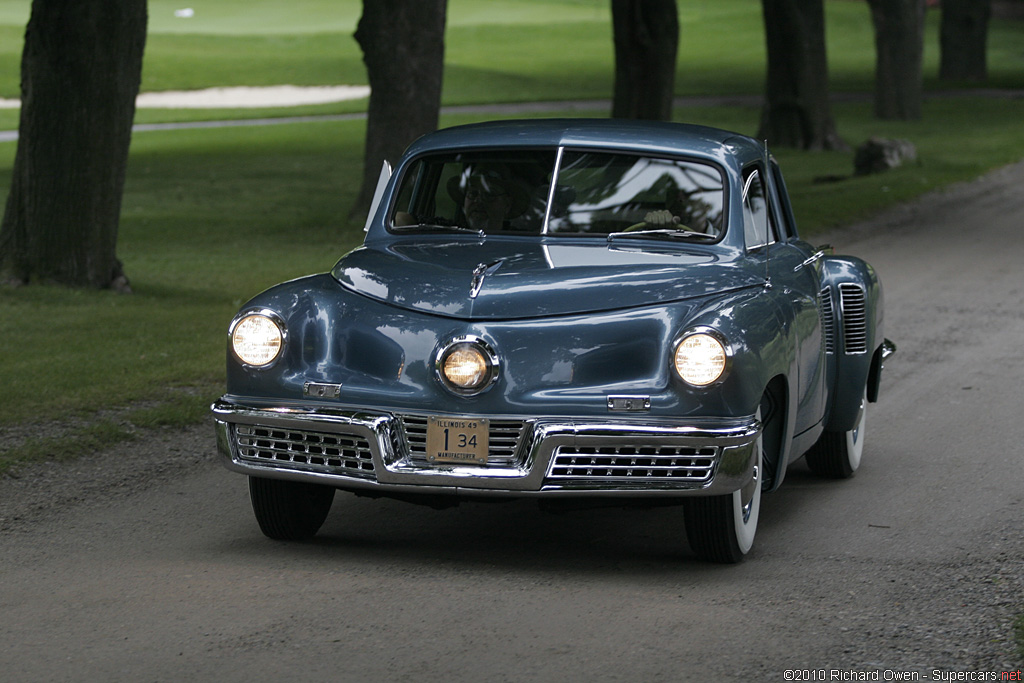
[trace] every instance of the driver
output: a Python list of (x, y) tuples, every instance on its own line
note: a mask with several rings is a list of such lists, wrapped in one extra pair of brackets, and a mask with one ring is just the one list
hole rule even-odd
[(511, 177), (507, 170), (500, 166), (476, 166), (468, 169), (449, 183), (449, 194), (460, 203), (467, 225), (474, 230), (499, 231), (509, 229), (509, 220), (521, 214), (526, 209), (527, 197), (525, 192)]
[(679, 188), (672, 188), (666, 194), (666, 209), (653, 211), (646, 214), (642, 223), (649, 227), (660, 228), (680, 228), (698, 232), (704, 232), (709, 222), (712, 206), (705, 201), (696, 196), (700, 191), (689, 192)]

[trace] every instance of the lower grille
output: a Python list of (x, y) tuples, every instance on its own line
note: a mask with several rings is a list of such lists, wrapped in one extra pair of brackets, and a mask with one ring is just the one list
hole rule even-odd
[(716, 459), (717, 449), (713, 447), (698, 448), (651, 445), (652, 446), (560, 447), (556, 450), (548, 476), (552, 479), (603, 480), (651, 480), (697, 482), (710, 480)]
[[(525, 422), (521, 420), (503, 420), (491, 419), (489, 427), (489, 443), (488, 466), (509, 467), (515, 466), (521, 438), (524, 432)], [(401, 419), (409, 449), (409, 455), (413, 460), (426, 462), (426, 438), (428, 415), (402, 415)]]
[(374, 478), (374, 468), (369, 443), (362, 437), (337, 433), (317, 432), (238, 424), (232, 427), (237, 455), (240, 460), (262, 464), (294, 467), (299, 469), (366, 478)]

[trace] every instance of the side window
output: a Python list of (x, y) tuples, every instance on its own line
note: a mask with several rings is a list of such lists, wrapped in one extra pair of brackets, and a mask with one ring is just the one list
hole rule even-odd
[(743, 195), (744, 217), (744, 228), (745, 242), (749, 251), (776, 241), (776, 233), (768, 205), (763, 182), (759, 170), (755, 170), (749, 174), (745, 183)]

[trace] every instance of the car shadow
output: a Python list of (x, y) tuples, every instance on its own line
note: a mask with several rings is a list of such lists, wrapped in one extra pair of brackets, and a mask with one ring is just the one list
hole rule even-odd
[[(727, 567), (701, 560), (691, 551), (686, 538), (683, 505), (642, 506), (613, 501), (600, 507), (560, 506), (550, 509), (531, 499), (482, 501), (470, 500), (442, 509), (384, 498), (372, 499), (338, 491), (326, 522), (314, 539), (298, 542), (282, 542), (264, 538), (251, 516), (231, 543), (231, 550), (254, 558), (267, 555), (360, 564), (397, 563), (411, 570), (449, 564), (465, 567), (499, 567), (506, 570), (544, 572), (584, 571), (595, 574), (620, 572), (625, 568), (643, 573), (721, 571)], [(763, 496), (757, 539), (749, 556), (737, 568), (756, 565), (759, 559), (776, 555), (775, 541), (787, 535), (795, 518), (811, 514), (830, 487), (843, 484), (813, 475), (801, 462), (788, 469), (786, 480), (778, 491)]]
[(466, 567), (501, 567), (508, 570), (617, 572), (627, 565), (633, 569), (644, 567), (650, 572), (677, 571), (681, 565), (697, 569), (719, 567), (699, 560), (687, 545), (682, 506), (643, 508), (622, 506), (552, 511), (542, 508), (534, 499), (493, 502), (464, 501), (456, 507), (437, 510), (424, 506), (387, 499), (366, 499), (339, 491), (325, 524), (314, 538), (303, 542), (276, 542), (262, 537), (253, 519), (251, 530), (256, 543), (234, 543), (234, 549), (241, 552), (293, 554), (297, 557), (334, 557), (347, 563), (399, 563), (408, 567), (454, 564)]

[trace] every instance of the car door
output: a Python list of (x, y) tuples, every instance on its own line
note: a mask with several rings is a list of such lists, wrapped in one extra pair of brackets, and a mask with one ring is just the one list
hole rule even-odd
[(823, 419), (825, 407), (825, 361), (822, 329), (818, 303), (820, 286), (819, 263), (809, 260), (811, 256), (805, 244), (796, 239), (789, 203), (778, 190), (773, 174), (766, 173), (763, 164), (756, 164), (746, 169), (744, 190), (745, 236), (748, 255), (764, 265), (772, 296), (781, 311), (785, 334), (793, 340), (795, 376), (791, 376), (791, 386), (797, 393), (797, 412), (794, 428), (794, 436), (814, 427)]

